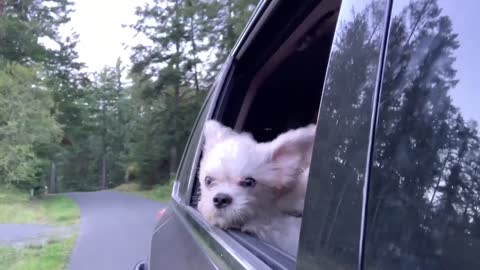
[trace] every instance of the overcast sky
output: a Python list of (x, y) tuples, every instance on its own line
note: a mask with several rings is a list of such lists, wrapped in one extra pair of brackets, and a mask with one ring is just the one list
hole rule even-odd
[(479, 70), (480, 54), (478, 51), (480, 47), (480, 37), (478, 27), (474, 22), (478, 16), (478, 0), (463, 0), (459, 8), (457, 1), (445, 0), (439, 0), (440, 6), (444, 8), (444, 12), (448, 10), (447, 14), (452, 21), (453, 31), (458, 34), (458, 39), (460, 46), (455, 52), (456, 60), (454, 66), (457, 70), (457, 78), (459, 82), (453, 91), (449, 91), (452, 97), (455, 105), (459, 108), (466, 120), (475, 120), (480, 124), (480, 106), (478, 105), (480, 101), (480, 74)]
[(106, 65), (113, 66), (119, 55), (125, 63), (129, 62), (130, 51), (124, 48), (123, 44), (134, 45), (134, 31), (126, 28), (122, 28), (122, 24), (130, 24), (135, 23), (136, 19), (134, 12), (136, 6), (143, 6), (148, 0), (75, 0), (75, 11), (72, 15), (72, 19), (68, 28), (73, 28), (80, 36), (80, 40), (77, 49), (81, 61), (86, 63), (89, 71), (97, 71)]

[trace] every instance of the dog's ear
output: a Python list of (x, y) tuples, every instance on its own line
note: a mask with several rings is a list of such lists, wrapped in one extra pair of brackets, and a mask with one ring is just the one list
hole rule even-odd
[(230, 136), (234, 135), (235, 133), (231, 128), (224, 126), (218, 122), (214, 120), (208, 120), (205, 124), (203, 133), (204, 139), (204, 147), (202, 151), (207, 152), (216, 144)]
[(311, 125), (293, 130), (288, 131), (280, 135), (274, 140), (271, 143), (271, 161), (277, 163), (283, 167), (302, 167), (305, 156), (309, 156), (313, 147), (316, 127), (315, 125), (311, 124)]
[(278, 189), (287, 189), (292, 184), (292, 180), (298, 179), (301, 172), (309, 167), (315, 136), (316, 126), (312, 124), (311, 125), (293, 130), (288, 131), (280, 135), (274, 140), (268, 144), (271, 165), (281, 174), (275, 181), (274, 186)]

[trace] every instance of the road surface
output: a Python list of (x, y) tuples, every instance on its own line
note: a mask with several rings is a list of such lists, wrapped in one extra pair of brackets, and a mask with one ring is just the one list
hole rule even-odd
[(80, 230), (77, 241), (70, 258), (69, 270), (132, 270), (135, 264), (146, 257), (149, 251), (150, 239), (156, 220), (156, 213), (166, 205), (142, 197), (121, 192), (102, 191), (96, 192), (68, 193), (68, 195), (77, 203), (80, 209)]

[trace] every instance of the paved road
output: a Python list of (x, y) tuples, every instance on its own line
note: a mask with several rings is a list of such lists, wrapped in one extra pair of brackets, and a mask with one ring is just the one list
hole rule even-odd
[(69, 270), (132, 270), (135, 264), (148, 254), (150, 239), (156, 220), (156, 213), (165, 205), (142, 197), (118, 192), (102, 191), (96, 192), (68, 193), (70, 197), (74, 199), (80, 208), (81, 217), (80, 224), (80, 231), (77, 242), (70, 259)]
[(38, 245), (42, 245), (46, 244), (49, 240), (54, 239), (61, 239), (70, 236), (74, 232), (74, 228), (68, 227), (53, 226), (36, 224), (0, 224), (0, 246), (17, 246)]

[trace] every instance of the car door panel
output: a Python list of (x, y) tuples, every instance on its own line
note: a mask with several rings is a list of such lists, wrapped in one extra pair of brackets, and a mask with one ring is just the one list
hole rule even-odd
[(165, 214), (154, 233), (151, 245), (151, 253), (149, 257), (149, 263), (150, 269), (217, 269), (217, 268), (206, 255), (196, 241), (192, 241), (192, 236), (187, 227), (173, 210), (170, 210), (172, 214)]

